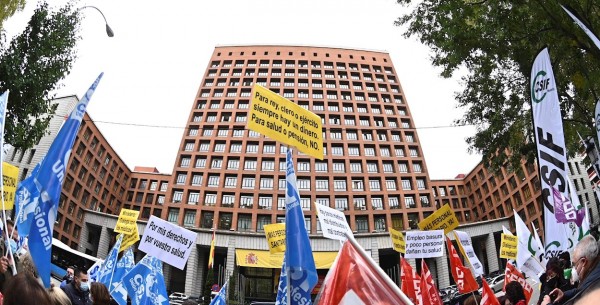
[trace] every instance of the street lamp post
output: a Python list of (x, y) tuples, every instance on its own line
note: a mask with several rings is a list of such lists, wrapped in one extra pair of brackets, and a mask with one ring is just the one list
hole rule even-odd
[(86, 8), (90, 8), (94, 9), (99, 12), (102, 16), (105, 22), (106, 32), (109, 38), (110, 37), (114, 37), (114, 33), (113, 31), (108, 24), (106, 19), (104, 15), (101, 10), (94, 6), (85, 6), (78, 9), (81, 10), (82, 10)]

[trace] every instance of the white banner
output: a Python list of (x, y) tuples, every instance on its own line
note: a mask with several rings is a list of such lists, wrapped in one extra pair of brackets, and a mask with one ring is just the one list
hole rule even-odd
[(474, 276), (476, 277), (484, 274), (483, 266), (478, 258), (475, 253), (470, 236), (466, 232), (454, 230), (455, 236), (462, 251), (465, 256), (469, 262), (474, 272)]
[(545, 264), (542, 264), (539, 259), (542, 255), (543, 249), (541, 245), (538, 245), (536, 240), (515, 210), (513, 210), (515, 219), (515, 223), (518, 240), (518, 245), (516, 266), (521, 272), (525, 273), (530, 277), (537, 277), (539, 280), (539, 275), (545, 271)]
[(429, 231), (406, 231), (406, 249), (405, 258), (432, 258), (444, 256), (444, 230), (431, 230)]
[(315, 202), (315, 206), (317, 211), (318, 219), (322, 230), (323, 236), (330, 239), (334, 239), (344, 241), (347, 239), (345, 233), (353, 237), (353, 233), (346, 220), (344, 213), (329, 207), (319, 204)]
[(145, 229), (142, 238), (140, 242), (139, 249), (151, 256), (153, 256), (166, 263), (183, 270), (190, 254), (192, 248), (195, 244), (197, 233), (191, 231), (178, 226), (154, 216), (151, 216)]
[[(549, 56), (548, 50), (544, 49), (538, 54), (532, 67), (530, 89), (532, 105), (534, 132), (536, 141), (542, 191), (542, 202), (544, 207), (545, 239), (546, 258), (553, 257), (564, 251), (570, 250), (573, 245), (569, 243), (568, 224), (558, 222), (555, 213), (555, 197), (553, 189), (558, 191), (563, 198), (570, 198), (566, 168), (567, 162), (562, 120), (558, 97), (557, 89)], [(559, 205), (567, 203), (556, 200)]]

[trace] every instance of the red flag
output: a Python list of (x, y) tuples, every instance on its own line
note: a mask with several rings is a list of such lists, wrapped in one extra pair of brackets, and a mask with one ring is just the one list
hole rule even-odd
[(414, 304), (417, 304), (417, 300), (420, 299), (420, 277), (408, 262), (406, 259), (401, 256), (400, 258), (401, 262), (401, 289)]
[(424, 259), (422, 259), (421, 262), (422, 267), (421, 268), (421, 279), (420, 283), (421, 293), (421, 305), (441, 305), (443, 304), (438, 291), (434, 283), (433, 279)]
[(360, 250), (355, 248), (351, 241), (347, 240), (342, 247), (336, 261), (329, 271), (315, 303), (316, 305), (323, 304), (349, 305), (375, 304), (381, 305), (408, 304), (406, 296), (401, 296), (402, 292), (396, 287), (392, 287), (384, 277), (383, 271), (377, 270), (375, 266), (361, 255)]
[(483, 277), (482, 280), (482, 297), (480, 303), (480, 305), (500, 305), (500, 304), (495, 295), (493, 291), (489, 286), (485, 279)]
[(527, 281), (520, 271), (515, 268), (512, 264), (507, 262), (505, 273), (505, 278), (503, 290), (504, 292), (507, 284), (512, 281), (516, 281), (520, 283), (524, 290), (524, 292), (526, 299), (526, 301), (528, 304), (534, 289), (532, 287)]
[(446, 236), (446, 241), (450, 258), (450, 262), (451, 272), (454, 279), (456, 283), (459, 293), (463, 294), (477, 290), (479, 287), (469, 268), (465, 267), (462, 262), (450, 239)]

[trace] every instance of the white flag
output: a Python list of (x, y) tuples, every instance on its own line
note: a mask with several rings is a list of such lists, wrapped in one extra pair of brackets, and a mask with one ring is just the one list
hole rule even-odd
[(569, 223), (562, 222), (565, 216), (563, 212), (570, 209), (570, 200), (556, 200), (555, 190), (564, 198), (569, 198), (568, 178), (566, 168), (567, 162), (561, 111), (559, 105), (557, 89), (552, 69), (548, 50), (544, 49), (538, 54), (532, 67), (530, 89), (532, 103), (533, 121), (539, 165), (541, 188), (541, 198), (543, 206), (546, 242), (545, 249), (546, 258), (556, 256), (562, 252), (570, 250), (573, 246), (569, 244)]

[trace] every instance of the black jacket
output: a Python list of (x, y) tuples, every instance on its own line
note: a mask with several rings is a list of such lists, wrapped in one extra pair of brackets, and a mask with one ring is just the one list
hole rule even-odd
[(85, 292), (78, 289), (74, 286), (74, 282), (71, 282), (63, 288), (63, 290), (71, 301), (72, 305), (91, 305), (92, 303), (89, 296), (89, 291), (85, 291)]

